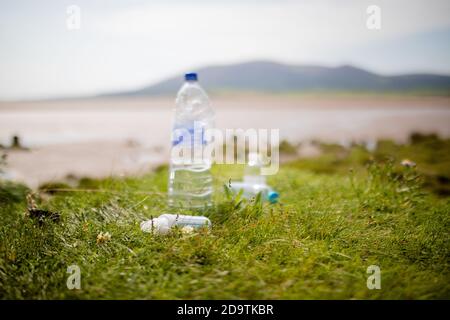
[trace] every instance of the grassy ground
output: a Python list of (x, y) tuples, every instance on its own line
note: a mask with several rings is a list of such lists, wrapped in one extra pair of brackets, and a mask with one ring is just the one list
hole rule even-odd
[[(408, 145), (399, 146), (387, 141), (381, 142), (373, 153), (358, 145), (348, 149), (331, 145), (321, 145), (324, 152), (319, 158), (298, 160), (282, 166), (278, 174), (269, 178), (269, 182), (281, 195), (281, 203), (272, 205), (255, 200), (246, 201), (223, 192), (216, 192), (216, 206), (205, 213), (213, 222), (213, 230), (187, 234), (177, 230), (166, 237), (144, 233), (139, 228), (140, 221), (167, 212), (165, 197), (167, 169), (162, 167), (147, 176), (138, 178), (94, 180), (83, 179), (77, 188), (104, 192), (66, 192), (46, 191), (35, 197), (39, 209), (58, 213), (57, 219), (31, 217), (27, 214), (26, 187), (3, 182), (0, 189), (0, 297), (4, 299), (23, 298), (41, 299), (94, 298), (169, 299), (178, 298), (195, 299), (236, 298), (259, 299), (390, 299), (411, 299), (450, 298), (450, 216), (450, 204), (448, 192), (450, 141), (416, 135)], [(239, 178), (242, 168), (233, 166), (216, 166), (214, 172), (218, 191), (231, 179)], [(70, 290), (66, 288), (67, 267), (74, 264), (81, 268), (81, 290)], [(369, 265), (378, 265), (381, 269), (381, 290), (369, 290), (366, 285)], [(109, 232), (111, 240), (96, 241), (100, 232)], [(399, 164), (405, 157), (417, 163), (417, 167), (410, 167), (411, 163)], [(47, 189), (64, 185), (46, 185)]]

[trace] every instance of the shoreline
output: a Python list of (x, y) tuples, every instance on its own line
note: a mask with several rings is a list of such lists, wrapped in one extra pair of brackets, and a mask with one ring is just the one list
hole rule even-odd
[[(211, 100), (214, 107), (222, 109), (247, 107), (253, 109), (280, 108), (313, 109), (317, 108), (339, 110), (345, 110), (371, 108), (377, 109), (391, 107), (410, 109), (422, 108), (441, 108), (450, 109), (450, 96), (413, 96), (407, 95), (403, 96), (375, 95), (303, 95), (248, 94), (246, 95), (211, 95)], [(6, 111), (58, 111), (77, 110), (90, 111), (95, 104), (95, 111), (139, 111), (153, 109), (173, 109), (176, 100), (172, 97), (117, 97), (115, 98), (104, 98), (60, 100), (22, 101), (0, 101), (0, 113)]]
[[(61, 181), (69, 175), (98, 177), (140, 174), (168, 161), (174, 101), (168, 98), (116, 98), (110, 99), (0, 103), (0, 144), (9, 145), (12, 135), (20, 136), (23, 147), (29, 147), (28, 151), (0, 149), (0, 153), (8, 153), (7, 176), (14, 180), (22, 181), (32, 187), (48, 181)], [(223, 129), (254, 128), (279, 129), (280, 139), (295, 143), (316, 140), (344, 145), (354, 142), (365, 142), (371, 144), (378, 139), (390, 139), (397, 142), (406, 142), (411, 132), (435, 133), (444, 138), (450, 137), (450, 97), (334, 97), (309, 97), (264, 95), (253, 95), (212, 97), (213, 106), (216, 110), (216, 127)]]

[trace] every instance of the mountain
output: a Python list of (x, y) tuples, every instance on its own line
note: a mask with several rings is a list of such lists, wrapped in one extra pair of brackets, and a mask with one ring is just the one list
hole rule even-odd
[[(347, 65), (336, 67), (289, 65), (263, 61), (256, 61), (231, 65), (206, 67), (195, 70), (203, 87), (209, 92), (221, 90), (236, 91), (284, 92), (321, 90), (330, 91), (435, 91), (450, 93), (450, 76), (444, 75), (422, 74), (412, 74), (392, 76), (385, 76)], [(160, 82), (134, 91), (121, 92), (107, 95), (105, 96), (138, 96), (174, 94), (181, 87), (183, 80), (182, 74)]]

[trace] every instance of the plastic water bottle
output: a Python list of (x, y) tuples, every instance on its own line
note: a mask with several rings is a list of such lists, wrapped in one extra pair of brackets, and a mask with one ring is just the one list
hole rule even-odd
[(231, 182), (230, 186), (233, 192), (236, 193), (243, 191), (242, 196), (245, 198), (250, 199), (254, 197), (259, 193), (261, 193), (262, 199), (270, 202), (271, 203), (277, 203), (279, 199), (279, 194), (266, 184), (252, 184), (244, 182)]
[(142, 222), (140, 226), (144, 232), (153, 232), (161, 234), (167, 234), (173, 226), (177, 226), (181, 228), (186, 227), (190, 227), (194, 229), (205, 227), (211, 228), (211, 221), (207, 217), (201, 216), (178, 215), (172, 214), (163, 214), (156, 218)]
[[(211, 199), (213, 190), (211, 170), (210, 172), (212, 162), (211, 155), (204, 154), (201, 150), (213, 142), (205, 137), (205, 131), (214, 127), (214, 118), (215, 114), (210, 104), (210, 101), (206, 93), (197, 82), (197, 73), (189, 73), (185, 75), (185, 82), (177, 94), (173, 129), (172, 136), (172, 149), (170, 165), (168, 192), (168, 203), (170, 207), (177, 208), (202, 208), (212, 205)], [(182, 156), (173, 152), (181, 150)]]
[(248, 154), (248, 162), (244, 170), (244, 175), (243, 179), (244, 183), (259, 185), (264, 185), (266, 184), (266, 180), (264, 175), (261, 175), (261, 169), (263, 166), (262, 158), (260, 154), (255, 152), (252, 152)]
[(242, 182), (231, 182), (231, 189), (236, 193), (242, 190), (244, 198), (250, 198), (254, 197), (259, 193), (261, 193), (263, 199), (269, 201), (270, 203), (274, 203), (278, 202), (279, 194), (266, 184), (266, 180), (265, 176), (261, 174), (261, 169), (263, 166), (262, 156), (258, 153), (249, 153), (248, 158), (248, 162), (244, 170), (244, 176)]

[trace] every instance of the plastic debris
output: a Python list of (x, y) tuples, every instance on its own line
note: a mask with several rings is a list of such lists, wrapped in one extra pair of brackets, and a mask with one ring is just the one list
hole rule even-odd
[(207, 217), (201, 216), (178, 215), (172, 214), (164, 214), (159, 217), (144, 221), (140, 224), (141, 230), (145, 232), (160, 234), (164, 235), (170, 232), (171, 228), (176, 226), (180, 227), (183, 233), (190, 233), (194, 231), (194, 229), (204, 227), (211, 227), (211, 221)]

